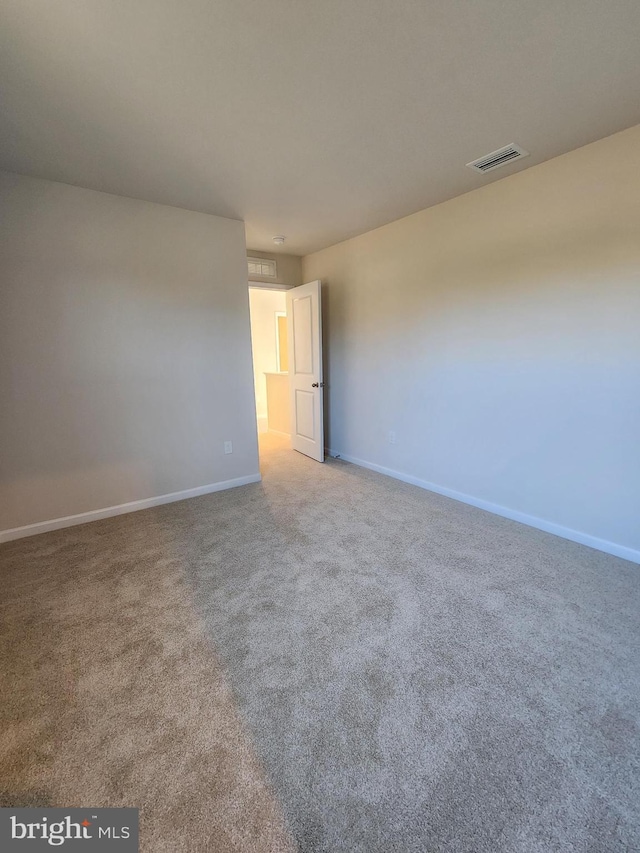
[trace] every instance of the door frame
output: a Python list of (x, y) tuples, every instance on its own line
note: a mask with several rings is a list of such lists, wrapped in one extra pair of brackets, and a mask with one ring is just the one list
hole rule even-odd
[[(257, 402), (255, 396), (255, 375), (253, 355), (253, 345), (251, 320), (250, 305), (248, 304), (250, 324), (249, 334), (249, 340), (251, 355), (251, 366), (252, 388), (254, 396), (253, 407), (255, 422), (255, 430), (259, 469), (260, 471), (260, 448), (259, 439), (260, 433), (258, 421)], [(293, 285), (279, 284), (248, 279), (248, 287), (247, 294), (251, 289), (281, 292), (285, 293), (293, 288)], [(289, 438), (288, 434), (272, 431), (276, 434)], [(276, 348), (276, 358), (278, 357), (278, 352)], [(276, 321), (276, 335), (277, 333), (277, 319)], [(286, 314), (286, 302), (285, 304), (285, 316)], [(278, 343), (276, 338), (276, 347)]]

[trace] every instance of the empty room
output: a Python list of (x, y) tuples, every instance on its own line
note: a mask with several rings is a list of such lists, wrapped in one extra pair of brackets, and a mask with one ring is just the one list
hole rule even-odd
[(322, 0), (45, 0), (0, 0), (0, 850), (93, 849), (171, 853), (628, 853), (640, 850), (640, 6), (637, 0)]

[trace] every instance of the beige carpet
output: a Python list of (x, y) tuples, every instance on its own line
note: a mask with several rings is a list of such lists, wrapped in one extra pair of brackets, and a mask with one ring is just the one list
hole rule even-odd
[(261, 483), (0, 546), (2, 588), (0, 664), (4, 674), (0, 755), (3, 803), (141, 807), (142, 851), (300, 851), (314, 853), (623, 853), (640, 849), (640, 569), (629, 563), (336, 460), (319, 465), (287, 449), (282, 439), (263, 437)]
[(180, 851), (268, 853), (293, 851), (282, 815), (237, 712), (222, 668), (206, 638), (179, 560), (156, 510), (77, 527), (0, 546), (2, 597), (0, 615), (1, 708), (0, 713), (0, 806), (135, 806), (140, 808), (141, 850), (155, 853)]

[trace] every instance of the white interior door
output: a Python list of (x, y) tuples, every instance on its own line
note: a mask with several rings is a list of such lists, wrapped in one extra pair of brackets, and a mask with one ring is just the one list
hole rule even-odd
[(324, 431), (322, 351), (321, 281), (314, 281), (286, 292), (289, 351), (289, 378), (291, 409), (291, 435), (293, 448), (320, 462), (324, 462)]

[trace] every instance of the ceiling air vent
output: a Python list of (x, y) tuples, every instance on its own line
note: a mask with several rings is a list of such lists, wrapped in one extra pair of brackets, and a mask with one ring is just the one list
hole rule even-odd
[(477, 172), (484, 173), (488, 172), (507, 164), (515, 160), (528, 156), (529, 153), (516, 144), (510, 144), (491, 153), (471, 162), (466, 164), (466, 166)]

